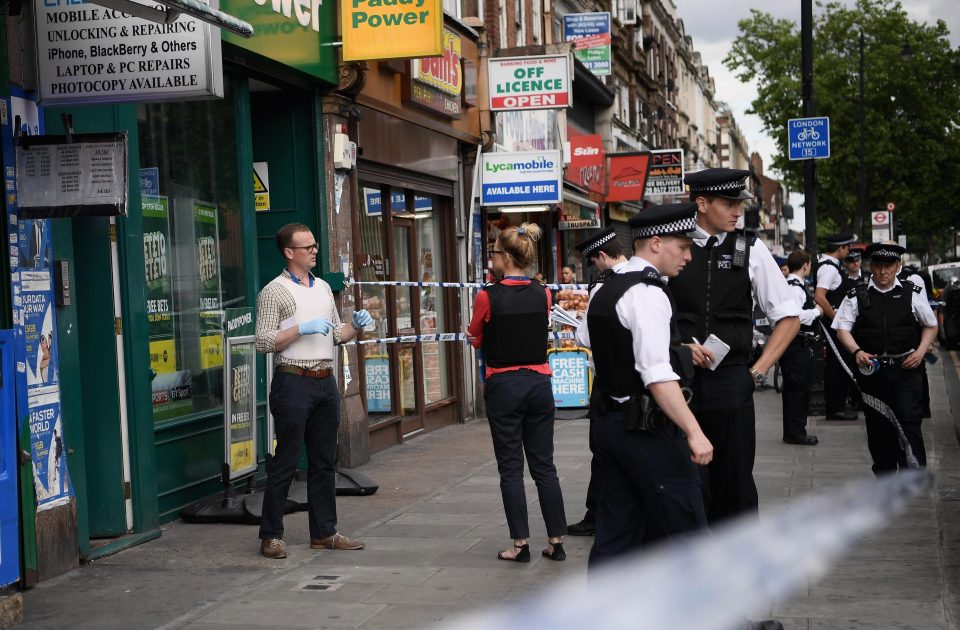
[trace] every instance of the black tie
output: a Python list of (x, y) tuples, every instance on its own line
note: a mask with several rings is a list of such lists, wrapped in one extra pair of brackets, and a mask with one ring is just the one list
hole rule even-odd
[(714, 235), (709, 237), (705, 245), (705, 249), (712, 250), (716, 245), (718, 241), (718, 237)]

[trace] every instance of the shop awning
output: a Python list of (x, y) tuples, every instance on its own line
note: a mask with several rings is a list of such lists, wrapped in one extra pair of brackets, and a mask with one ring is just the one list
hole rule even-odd
[(599, 204), (584, 196), (578, 194), (570, 190), (565, 187), (562, 192), (564, 201), (569, 201), (594, 210), (599, 210)]
[(208, 23), (246, 38), (253, 36), (253, 28), (249, 23), (211, 7), (198, 0), (155, 0), (168, 8), (165, 10), (130, 0), (96, 0), (92, 3), (108, 8), (118, 10), (138, 18), (158, 23), (165, 24), (176, 21), (180, 14), (186, 14)]

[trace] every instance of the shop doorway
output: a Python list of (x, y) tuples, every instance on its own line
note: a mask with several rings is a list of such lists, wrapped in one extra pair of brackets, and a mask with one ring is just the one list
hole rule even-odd
[[(317, 180), (319, 176), (314, 153), (315, 126), (312, 95), (298, 90), (286, 89), (251, 78), (250, 87), (252, 137), (254, 163), (258, 165), (255, 187), (263, 183), (270, 202), (266, 209), (259, 208), (256, 214), (259, 281), (258, 289), (263, 287), (280, 273), (284, 265), (275, 243), (276, 232), (287, 223), (301, 223), (307, 225), (322, 244), (323, 240), (318, 230), (320, 207)], [(326, 252), (320, 251), (318, 261), (324, 259)], [(321, 270), (316, 268), (315, 273), (319, 275)]]
[[(360, 204), (360, 238), (357, 269), (358, 279), (372, 284), (362, 285), (360, 299), (374, 317), (366, 336), (380, 338), (456, 331), (456, 309), (460, 299), (457, 290), (427, 286), (394, 286), (394, 282), (428, 283), (453, 280), (449, 239), (444, 236), (451, 227), (452, 201), (450, 197), (409, 188), (395, 188), (361, 179), (359, 188)], [(453, 375), (458, 349), (454, 343), (429, 341), (416, 343), (378, 344), (363, 346), (364, 390), (371, 429), (371, 450), (375, 451), (456, 420), (456, 387)], [(391, 199), (389, 204), (382, 203), (381, 199)]]

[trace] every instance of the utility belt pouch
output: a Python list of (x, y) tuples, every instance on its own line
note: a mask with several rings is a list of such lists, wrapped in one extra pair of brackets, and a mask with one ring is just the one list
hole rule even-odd
[[(623, 403), (623, 410), (625, 414), (624, 429), (628, 432), (642, 431), (655, 434), (662, 432), (668, 421), (666, 415), (650, 393), (645, 391), (641, 394), (631, 396), (629, 400)], [(687, 403), (692, 400), (692, 390), (684, 386), (681, 390)]]

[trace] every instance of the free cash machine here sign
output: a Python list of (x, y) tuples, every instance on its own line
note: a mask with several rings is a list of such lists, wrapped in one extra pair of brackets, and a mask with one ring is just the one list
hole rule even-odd
[(400, 58), (416, 58), (441, 56), (443, 52), (443, 0), (341, 0), (341, 24), (343, 44), (343, 61)]
[(562, 156), (559, 150), (539, 151), (488, 153), (482, 155), (481, 188), (481, 205), (515, 205), (557, 203), (561, 201)]

